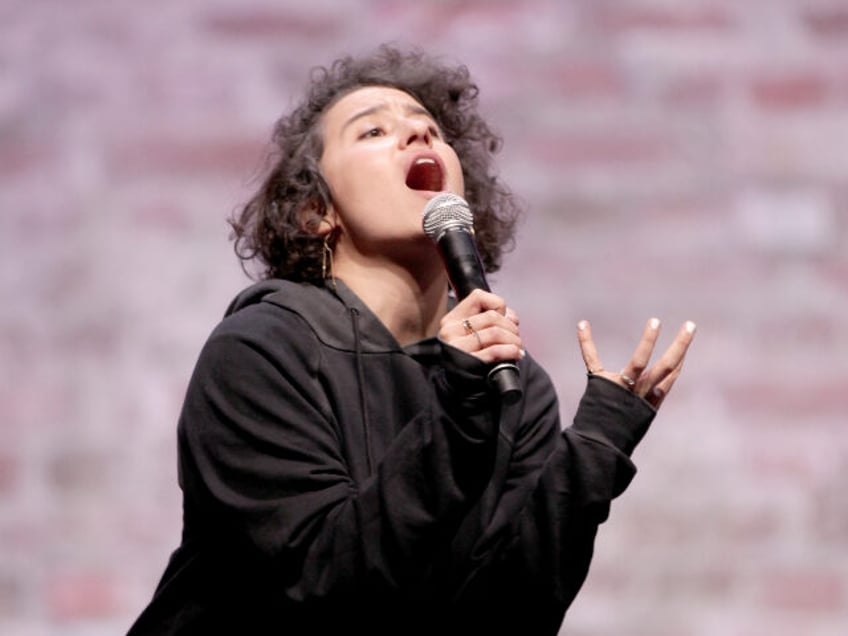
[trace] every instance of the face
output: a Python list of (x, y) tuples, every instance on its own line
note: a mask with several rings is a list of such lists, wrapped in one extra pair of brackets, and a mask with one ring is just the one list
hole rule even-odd
[(394, 88), (373, 86), (357, 89), (341, 98), (325, 112), (322, 120), (324, 148), (320, 163), (322, 173), (330, 188), (332, 201), (328, 216), (342, 228), (336, 256), (344, 257), (344, 250), (354, 250), (361, 254), (374, 253), (381, 254), (425, 238), (422, 227), (422, 213), (427, 201), (442, 190), (464, 196), (464, 185), (460, 162), (455, 152), (444, 140), (437, 124), (422, 105), (407, 93)]

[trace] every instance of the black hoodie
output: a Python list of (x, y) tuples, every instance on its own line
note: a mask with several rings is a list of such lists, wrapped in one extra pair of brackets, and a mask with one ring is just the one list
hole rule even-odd
[(656, 413), (646, 402), (611, 381), (591, 376), (572, 425), (561, 430), (556, 394), (548, 376), (529, 354), (519, 362), (523, 396), (515, 405), (503, 404), (486, 390), (486, 364), (434, 338), (402, 347), (368, 307), (340, 281), (328, 288), (276, 280), (255, 284), (236, 298), (204, 346), (190, 382), (178, 426), (179, 471), (184, 511), (182, 543), (173, 554), (151, 601), (129, 634), (434, 634), (469, 633), (555, 635), (588, 570), (597, 526), (607, 518), (611, 500), (625, 489), (636, 470), (628, 458)]

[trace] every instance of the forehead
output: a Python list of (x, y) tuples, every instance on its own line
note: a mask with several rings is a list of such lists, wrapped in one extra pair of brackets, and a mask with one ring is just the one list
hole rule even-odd
[(329, 129), (342, 126), (350, 117), (369, 109), (376, 107), (399, 107), (406, 110), (413, 108), (417, 110), (424, 108), (419, 101), (406, 92), (397, 88), (381, 86), (365, 86), (351, 91), (342, 96), (326, 110), (323, 116), (324, 125)]

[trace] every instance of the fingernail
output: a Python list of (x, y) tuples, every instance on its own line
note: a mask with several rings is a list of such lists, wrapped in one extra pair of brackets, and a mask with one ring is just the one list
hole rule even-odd
[(696, 329), (696, 327), (695, 323), (691, 321), (687, 321), (685, 324), (685, 330), (690, 334), (694, 333)]
[(577, 326), (578, 330), (582, 330), (581, 331), (585, 330), (588, 321), (582, 320), (578, 322)]
[(658, 387), (653, 387), (652, 392), (653, 396), (657, 398), (662, 398), (664, 395), (664, 391)]
[(660, 325), (660, 320), (657, 318), (652, 318), (650, 321), (650, 327), (653, 329), (658, 329)]
[(522, 349), (519, 350), (520, 359), (523, 359), (526, 355), (526, 350), (522, 348)]

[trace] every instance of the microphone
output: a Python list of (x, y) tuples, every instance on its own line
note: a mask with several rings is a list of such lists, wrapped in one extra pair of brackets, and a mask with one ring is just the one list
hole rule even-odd
[[(467, 202), (460, 196), (450, 193), (440, 193), (429, 201), (423, 210), (423, 229), (436, 245), (446, 268), (449, 280), (458, 299), (462, 300), (475, 289), (491, 291), (486, 281), (484, 268), (474, 238), (473, 216)], [(497, 390), (504, 402), (512, 404), (520, 399), (522, 391), (519, 379), (519, 370), (515, 362), (501, 362), (488, 371), (487, 382)]]

